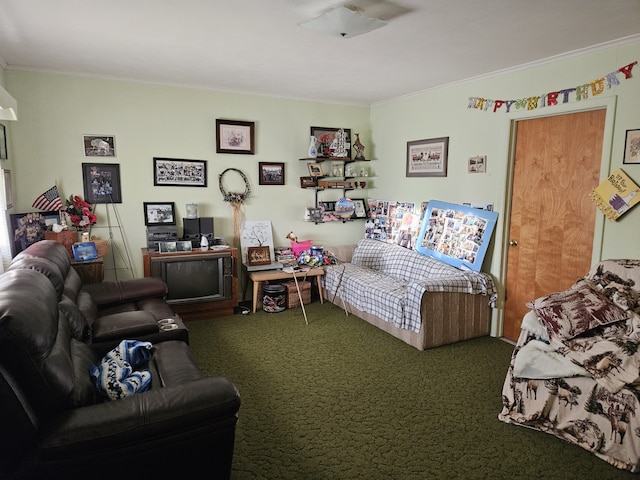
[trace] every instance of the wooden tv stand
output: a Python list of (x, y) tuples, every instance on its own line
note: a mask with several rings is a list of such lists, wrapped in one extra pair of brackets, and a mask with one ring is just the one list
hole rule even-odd
[(227, 254), (231, 256), (233, 260), (232, 295), (231, 299), (204, 302), (200, 301), (195, 301), (191, 303), (174, 304), (170, 307), (185, 320), (205, 319), (214, 317), (229, 316), (234, 315), (234, 310), (238, 305), (238, 280), (237, 249), (231, 247), (226, 249), (202, 251), (199, 249), (188, 252), (167, 253), (149, 252), (147, 248), (142, 248), (143, 265), (145, 278), (151, 276), (151, 263), (154, 258), (178, 257), (182, 256), (189, 257), (196, 255), (213, 257), (222, 254)]

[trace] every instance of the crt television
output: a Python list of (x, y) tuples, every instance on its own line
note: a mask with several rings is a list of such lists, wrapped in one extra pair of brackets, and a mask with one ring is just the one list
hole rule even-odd
[(480, 271), (498, 216), (496, 212), (433, 200), (430, 200), (428, 206), (415, 248), (419, 253), (429, 256), (456, 267), (469, 270)]
[(167, 301), (169, 305), (227, 300), (232, 298), (233, 264), (233, 258), (229, 254), (222, 253), (218, 255), (173, 255), (165, 257), (154, 257), (150, 259), (150, 274), (163, 279), (168, 288)]

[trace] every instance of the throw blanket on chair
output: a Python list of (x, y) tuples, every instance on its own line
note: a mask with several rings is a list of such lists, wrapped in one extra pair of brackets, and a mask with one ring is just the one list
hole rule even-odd
[(152, 346), (151, 342), (143, 342), (135, 340), (123, 340), (119, 345), (105, 355), (98, 366), (92, 365), (89, 373), (96, 387), (110, 400), (118, 399), (148, 390), (151, 383), (151, 374), (149, 370), (136, 371), (135, 369), (145, 364), (150, 358)]

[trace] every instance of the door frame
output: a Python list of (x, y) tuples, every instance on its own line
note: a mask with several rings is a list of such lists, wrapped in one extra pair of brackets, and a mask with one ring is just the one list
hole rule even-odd
[[(507, 263), (511, 209), (511, 201), (513, 190), (513, 180), (515, 160), (515, 147), (518, 121), (582, 112), (591, 110), (606, 109), (603, 137), (600, 173), (600, 181), (604, 180), (610, 173), (617, 94), (603, 98), (597, 98), (529, 111), (515, 111), (505, 122), (505, 128), (509, 133), (507, 170), (504, 203), (504, 213), (502, 217), (502, 237), (499, 243), (501, 247), (500, 260), (500, 275), (498, 288), (498, 308), (494, 311), (496, 328), (495, 333), (497, 337), (501, 337), (503, 333), (505, 308), (504, 310)], [(602, 255), (605, 221), (604, 215), (595, 214), (594, 236), (591, 263), (592, 265), (600, 261)]]

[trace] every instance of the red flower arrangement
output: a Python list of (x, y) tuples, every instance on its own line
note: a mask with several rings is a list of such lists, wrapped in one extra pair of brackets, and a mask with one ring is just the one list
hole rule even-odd
[(68, 214), (69, 220), (78, 230), (83, 230), (96, 223), (98, 218), (93, 214), (91, 205), (78, 196), (71, 195), (66, 201), (66, 207), (65, 212)]

